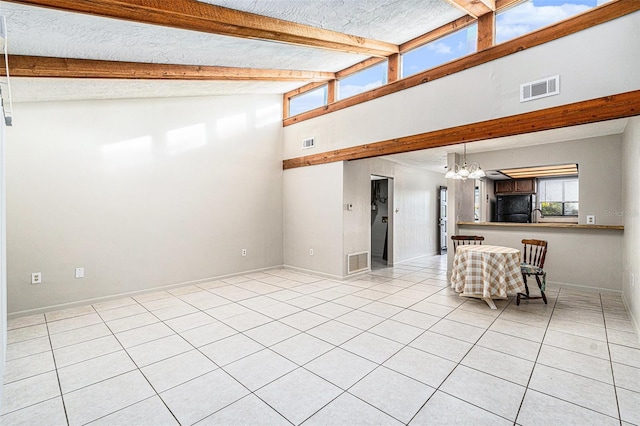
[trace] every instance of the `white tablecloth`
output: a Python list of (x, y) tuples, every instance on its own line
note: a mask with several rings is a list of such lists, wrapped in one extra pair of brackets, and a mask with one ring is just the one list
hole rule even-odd
[(508, 293), (526, 292), (520, 266), (521, 259), (520, 250), (506, 247), (487, 245), (462, 245), (457, 247), (452, 269), (451, 285), (454, 290), (465, 296), (480, 297), (486, 300), (494, 298), (506, 298)]

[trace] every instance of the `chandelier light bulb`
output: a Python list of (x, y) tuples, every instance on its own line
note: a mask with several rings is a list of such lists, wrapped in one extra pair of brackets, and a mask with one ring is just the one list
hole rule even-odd
[(451, 166), (449, 166), (444, 178), (448, 179), (467, 180), (468, 178), (473, 179), (478, 179), (486, 176), (485, 172), (482, 169), (479, 164), (480, 163), (475, 162), (470, 165), (467, 163), (466, 156), (466, 144), (464, 144), (464, 149), (462, 167), (455, 163)]

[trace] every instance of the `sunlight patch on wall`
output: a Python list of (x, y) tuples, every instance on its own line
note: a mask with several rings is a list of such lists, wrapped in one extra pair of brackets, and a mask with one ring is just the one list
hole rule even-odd
[(174, 155), (183, 152), (195, 149), (202, 146), (206, 145), (206, 131), (204, 123), (194, 125), (168, 131), (167, 134), (167, 140), (166, 144), (168, 155)]
[(152, 160), (152, 150), (153, 140), (151, 136), (147, 135), (142, 137), (130, 139), (106, 145), (101, 148), (102, 159), (107, 169), (112, 170), (144, 164)]
[(247, 127), (247, 117), (245, 113), (244, 113), (218, 119), (216, 126), (216, 130), (218, 138), (227, 138), (233, 136), (242, 132), (246, 131)]

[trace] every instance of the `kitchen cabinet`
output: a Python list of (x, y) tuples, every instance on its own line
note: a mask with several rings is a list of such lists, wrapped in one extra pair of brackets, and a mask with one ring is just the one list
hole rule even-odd
[(528, 194), (535, 193), (536, 191), (535, 179), (518, 179), (514, 180), (514, 188), (514, 192), (519, 193), (523, 193)]
[(494, 184), (495, 185), (494, 189), (496, 194), (513, 193), (514, 191), (514, 181), (512, 180), (496, 180)]
[(510, 179), (508, 180), (498, 180), (494, 181), (494, 190), (496, 194), (532, 194), (536, 192), (536, 183), (535, 179)]

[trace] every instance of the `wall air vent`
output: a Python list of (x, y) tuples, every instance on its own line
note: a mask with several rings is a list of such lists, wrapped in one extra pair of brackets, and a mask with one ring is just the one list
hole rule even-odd
[(559, 75), (543, 79), (523, 84), (520, 85), (520, 102), (524, 102), (540, 98), (560, 94), (559, 83)]
[(303, 139), (302, 144), (302, 149), (307, 149), (316, 147), (315, 146), (315, 140), (312, 136), (312, 138), (309, 138)]
[(347, 274), (352, 274), (358, 272), (364, 271), (369, 269), (369, 251), (364, 252), (348, 254), (347, 257)]

